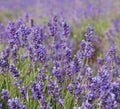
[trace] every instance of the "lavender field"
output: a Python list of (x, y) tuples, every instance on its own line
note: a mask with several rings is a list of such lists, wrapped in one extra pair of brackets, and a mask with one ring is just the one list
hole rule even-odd
[(0, 109), (120, 109), (120, 0), (0, 0)]

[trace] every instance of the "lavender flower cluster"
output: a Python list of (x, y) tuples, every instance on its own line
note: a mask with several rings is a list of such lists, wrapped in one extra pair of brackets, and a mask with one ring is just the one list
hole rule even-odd
[[(91, 62), (91, 60), (94, 56), (96, 52), (94, 45), (95, 32), (93, 26), (88, 26), (86, 32), (84, 39), (80, 43), (80, 48), (76, 51), (74, 42), (71, 37), (71, 28), (65, 20), (60, 20), (56, 15), (52, 20), (48, 22), (48, 25), (35, 25), (33, 19), (31, 20), (31, 24), (28, 24), (29, 20), (29, 16), (27, 16), (27, 20), (21, 19), (15, 22), (11, 21), (8, 23), (7, 32), (6, 44), (6, 48), (2, 50), (0, 58), (0, 78), (5, 77), (1, 80), (6, 81), (1, 83), (2, 87), (1, 88), (0, 109), (10, 108), (11, 109), (37, 109), (37, 107), (43, 109), (73, 109), (71, 108), (78, 109), (119, 109), (120, 107), (120, 58), (117, 53), (117, 49), (116, 45), (111, 44), (110, 48), (107, 52), (105, 56), (98, 57), (97, 62)], [(14, 89), (16, 90), (16, 94), (12, 95)], [(12, 90), (10, 86), (12, 86)]]

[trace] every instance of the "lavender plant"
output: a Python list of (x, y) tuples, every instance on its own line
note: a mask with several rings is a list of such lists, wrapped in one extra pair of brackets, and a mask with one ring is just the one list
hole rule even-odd
[(79, 49), (75, 50), (76, 47), (71, 37), (71, 29), (69, 25), (65, 20), (61, 20), (56, 16), (46, 25), (37, 25), (32, 21), (28, 23), (28, 15), (26, 20), (20, 19), (15, 22), (12, 21), (8, 23), (7, 34), (8, 32), (6, 48), (1, 52), (0, 63), (0, 77), (1, 81), (0, 86), (1, 93), (0, 104), (0, 108), (7, 109), (69, 109), (120, 109), (120, 73), (119, 68), (120, 62), (120, 58), (117, 52), (117, 44), (110, 45), (110, 49), (102, 57), (98, 57), (98, 61), (91, 63), (91, 59), (95, 56), (96, 50), (94, 45), (94, 41), (95, 35), (94, 26), (88, 26), (83, 40), (80, 43)]

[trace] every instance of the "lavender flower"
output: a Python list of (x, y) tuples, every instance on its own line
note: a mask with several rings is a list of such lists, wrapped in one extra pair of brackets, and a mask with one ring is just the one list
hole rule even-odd
[(73, 91), (73, 84), (69, 84), (67, 88), (70, 93), (74, 92)]
[(0, 71), (4, 74), (6, 74), (8, 72), (9, 68), (8, 58), (10, 53), (10, 51), (9, 47), (6, 47), (6, 49), (2, 51), (0, 61)]
[(0, 105), (0, 109), (4, 109), (1, 107), (3, 107), (1, 102)]
[(59, 105), (64, 105), (64, 101), (65, 103), (64, 99), (59, 99), (58, 102)]
[(10, 49), (8, 45), (5, 50), (2, 51), (1, 55), (2, 59), (7, 60), (10, 54)]
[(81, 48), (78, 53), (78, 57), (79, 55), (81, 59), (84, 59), (85, 57), (90, 58), (94, 55), (95, 49), (92, 43), (91, 42), (87, 42), (84, 40), (82, 40), (80, 44)]
[[(5, 103), (8, 103), (8, 107), (11, 109), (25, 109), (25, 107), (19, 99), (22, 99), (27, 107), (30, 108), (31, 104), (34, 100), (35, 107), (32, 108), (37, 108), (35, 105), (39, 103), (41, 109), (64, 108), (89, 109), (99, 108), (104, 109), (115, 109), (119, 108), (120, 100), (120, 73), (119, 69), (120, 65), (120, 61), (117, 50), (116, 44), (114, 39), (114, 44), (111, 44), (110, 48), (105, 56), (101, 54), (102, 58), (99, 57), (98, 60), (93, 63), (91, 61), (95, 53), (95, 48), (93, 43), (95, 34), (93, 26), (88, 26), (85, 35), (85, 39), (80, 42), (80, 48), (75, 50), (74, 49), (71, 44), (72, 41), (70, 36), (71, 34), (70, 27), (65, 20), (61, 21), (59, 20), (58, 16), (54, 16), (52, 20), (48, 24), (48, 26), (41, 26), (33, 24), (33, 20), (31, 23), (31, 27), (27, 26), (26, 22), (20, 18), (17, 22), (9, 22), (7, 31), (8, 35), (7, 41), (8, 39), (7, 47), (1, 52), (0, 61), (0, 72), (3, 74), (1, 75), (6, 77), (2, 79), (8, 78), (6, 79), (11, 80), (7, 75), (2, 75), (10, 72), (14, 79), (14, 85), (20, 90), (20, 94), (16, 93), (21, 98), (10, 98), (9, 91), (2, 88), (1, 97), (2, 103), (4, 108)], [(91, 11), (97, 8), (92, 5), (90, 1), (86, 0), (88, 4), (87, 8), (90, 8), (89, 12), (92, 13), (91, 17), (94, 15)], [(21, 68), (21, 63), (25, 65), (26, 69)], [(87, 10), (85, 10), (85, 16), (89, 16)], [(29, 86), (29, 80), (33, 80), (30, 85), (30, 89), (28, 89)], [(19, 70), (23, 71), (24, 75), (22, 76)], [(71, 107), (66, 107), (67, 102)], [(29, 96), (32, 96), (32, 99), (29, 101)], [(30, 79), (25, 78), (27, 75)], [(10, 92), (11, 95), (14, 92)], [(26, 74), (29, 72), (29, 75)], [(26, 85), (25, 82), (28, 82)]]
[(17, 67), (16, 67), (12, 65), (10, 65), (9, 70), (10, 68), (10, 72), (11, 72), (13, 77), (16, 78), (20, 76), (20, 72), (18, 71)]
[(63, 33), (62, 33), (65, 37), (69, 37), (70, 35), (70, 26), (66, 23), (68, 22), (63, 21), (62, 24), (63, 29)]
[(9, 91), (4, 89), (3, 88), (1, 93), (2, 93), (1, 99), (2, 98), (4, 100), (8, 101), (10, 98)]
[(64, 99), (62, 98), (62, 94), (60, 92), (61, 90), (58, 86), (56, 81), (54, 82), (51, 80), (49, 80), (48, 87), (48, 92), (52, 97), (56, 97), (54, 98), (56, 99), (58, 104), (61, 105), (59, 104), (63, 105), (64, 103)]
[(52, 72), (55, 76), (57, 79), (58, 79), (62, 77), (62, 74), (60, 70), (60, 67), (56, 67), (58, 68), (54, 67)]
[(32, 18), (30, 21), (31, 27), (35, 26), (34, 25), (34, 20)]
[(21, 95), (23, 99), (25, 99), (27, 94), (27, 87), (25, 85), (21, 87), (20, 90)]
[(17, 62), (17, 55), (19, 48), (18, 47), (14, 45), (11, 51), (12, 51), (12, 56), (11, 57), (13, 61), (14, 64), (18, 63)]
[(87, 29), (85, 36), (86, 36), (86, 40), (89, 41), (93, 41), (94, 35), (94, 27), (92, 26), (88, 26)]
[(8, 60), (3, 60), (5, 59), (0, 58), (0, 71), (4, 74), (6, 74), (7, 73), (9, 69), (9, 65)]
[(39, 45), (39, 46), (36, 50), (37, 53), (36, 56), (39, 61), (43, 63), (46, 61), (46, 57), (47, 57), (45, 46), (41, 45)]
[(42, 99), (43, 95), (44, 97), (43, 93), (44, 83), (42, 82), (37, 82), (39, 83), (34, 82), (32, 83), (30, 88), (34, 98), (39, 100)]
[(43, 97), (40, 101), (41, 103), (41, 107), (40, 105), (41, 109), (52, 109), (52, 107), (51, 107), (49, 102), (47, 102)]
[(72, 58), (72, 50), (71, 49), (66, 47), (64, 53), (64, 64), (66, 64), (70, 62)]
[(75, 74), (76, 74), (80, 71), (82, 63), (81, 62), (77, 56), (76, 55), (73, 59), (72, 63), (71, 64), (72, 68), (72, 72)]
[(20, 102), (18, 98), (16, 97), (14, 100), (13, 98), (8, 100), (8, 105), (10, 109), (26, 109), (24, 105)]
[(9, 34), (8, 39), (8, 43), (10, 44), (10, 48), (11, 46), (12, 48), (15, 43), (14, 40), (14, 36), (16, 31), (16, 27), (14, 22), (9, 22), (8, 27), (8, 32)]
[(24, 23), (22, 23), (19, 28), (19, 33), (21, 36), (21, 46), (28, 46), (28, 37), (31, 32), (31, 28), (29, 27)]
[(54, 36), (55, 32), (54, 34), (54, 26), (50, 23), (48, 23), (49, 31), (49, 36)]

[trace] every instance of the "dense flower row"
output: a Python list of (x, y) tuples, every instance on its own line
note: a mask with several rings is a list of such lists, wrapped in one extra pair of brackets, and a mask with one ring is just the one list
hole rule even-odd
[[(24, 0), (24, 2), (21, 2), (20, 0), (16, 1), (12, 0), (3, 1), (4, 0), (0, 1), (0, 9), (2, 17), (2, 21), (4, 21), (4, 18), (8, 17), (7, 19), (11, 18), (11, 17), (13, 18), (20, 15), (22, 13), (26, 12), (30, 12), (33, 17), (36, 17), (41, 19), (41, 21), (44, 20), (40, 18), (45, 18), (47, 19), (57, 13), (59, 15), (66, 18), (68, 20), (72, 22), (78, 26), (81, 26), (82, 20), (88, 19), (92, 19), (97, 20), (103, 18), (108, 15), (113, 17), (113, 12), (118, 13), (117, 10), (117, 9), (119, 6), (120, 5), (119, 0), (106, 0), (108, 1), (100, 0), (71, 0), (69, 3), (69, 0), (54, 1), (50, 0)], [(5, 15), (8, 14), (9, 14), (9, 16)], [(67, 8), (70, 7), (72, 8)], [(38, 10), (40, 11), (35, 11)]]
[[(75, 50), (75, 41), (72, 40), (70, 36), (71, 32), (71, 28), (65, 20), (60, 21), (56, 15), (47, 25), (40, 26), (34, 24), (33, 19), (29, 27), (26, 22), (22, 18), (15, 22), (10, 21), (8, 24), (6, 41), (7, 40), (6, 48), (1, 52), (0, 63), (0, 72), (5, 78), (11, 75), (14, 80), (7, 83), (9, 87), (12, 83), (12, 85), (16, 86), (17, 90), (19, 90), (19, 95), (14, 98), (12, 96), (9, 92), (9, 88), (6, 87), (2, 89), (1, 94), (0, 104), (1, 108), (7, 105), (11, 109), (27, 109), (30, 105), (30, 100), (34, 99), (38, 101), (35, 105), (40, 105), (39, 107), (42, 109), (49, 109), (56, 108), (56, 105), (62, 108), (66, 109), (70, 108), (79, 109), (116, 109), (120, 108), (120, 73), (119, 69), (120, 63), (120, 58), (117, 53), (117, 47), (115, 44), (111, 44), (110, 48), (107, 52), (105, 56), (101, 57), (98, 57), (97, 62), (93, 63), (92, 64), (91, 60), (94, 56), (96, 52), (94, 45), (94, 41), (95, 35), (93, 26), (88, 26), (86, 31), (85, 38), (81, 41), (80, 46), (78, 51)], [(31, 77), (30, 84), (26, 83), (27, 79)], [(23, 65), (27, 65), (26, 69), (24, 70), (21, 68), (25, 66)]]

